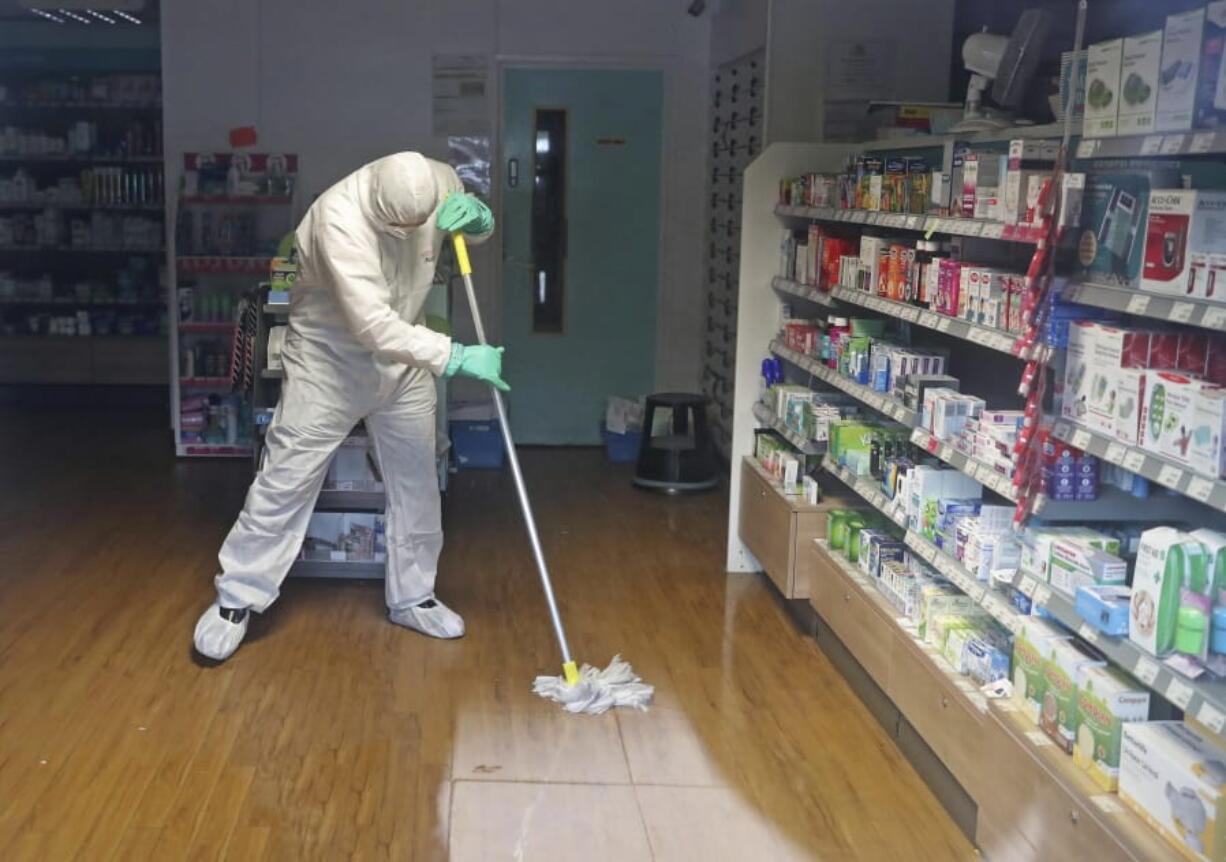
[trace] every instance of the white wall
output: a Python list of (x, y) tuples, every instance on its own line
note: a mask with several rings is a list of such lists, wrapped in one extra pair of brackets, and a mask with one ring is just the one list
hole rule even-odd
[[(260, 134), (259, 150), (299, 152), (302, 172), (299, 199), (305, 208), (312, 196), (363, 163), (388, 152), (410, 149), (445, 158), (445, 139), (435, 137), (431, 125), (430, 76), (432, 53), (484, 53), (511, 61), (629, 61), (665, 71), (665, 106), (662, 219), (666, 241), (661, 246), (656, 388), (696, 388), (703, 316), (701, 271), (702, 197), (705, 145), (709, 20), (688, 17), (681, 0), (569, 0), (213, 0), (197, 3), (163, 3), (162, 32), (166, 149), (177, 172), (177, 154), (189, 150), (226, 150), (228, 129), (253, 124)], [(477, 274), (494, 272), (497, 242), (473, 256)], [(492, 287), (482, 296), (484, 314), (495, 324), (500, 319)], [(497, 124), (491, 99), (491, 130)]]

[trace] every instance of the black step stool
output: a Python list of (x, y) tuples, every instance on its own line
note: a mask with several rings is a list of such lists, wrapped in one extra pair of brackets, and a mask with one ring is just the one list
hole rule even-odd
[[(637, 487), (670, 494), (678, 494), (708, 490), (718, 485), (719, 475), (706, 413), (707, 398), (702, 395), (686, 393), (661, 393), (647, 396), (643, 424), (643, 433), (633, 482)], [(655, 435), (655, 413), (658, 408), (672, 411), (667, 433)]]

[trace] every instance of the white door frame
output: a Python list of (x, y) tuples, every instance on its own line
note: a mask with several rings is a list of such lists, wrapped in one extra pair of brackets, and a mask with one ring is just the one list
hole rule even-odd
[[(665, 253), (666, 199), (665, 158), (672, 136), (667, 120), (668, 97), (678, 72), (679, 62), (673, 58), (627, 55), (613, 55), (596, 58), (589, 56), (535, 56), (497, 55), (494, 59), (493, 89), (496, 113), (491, 141), (491, 203), (497, 221), (503, 217), (504, 166), (501, 148), (501, 134), (505, 118), (504, 77), (508, 69), (561, 69), (576, 68), (617, 71), (658, 71), (662, 74), (661, 114), (660, 188), (658, 192), (659, 224), (657, 265), (656, 328), (653, 339), (656, 351), (655, 366), (652, 370), (653, 388), (659, 376), (658, 371), (666, 304)], [(504, 296), (502, 241), (496, 234), (497, 252), (493, 254), (494, 286), (490, 314), (493, 319), (485, 323), (500, 341)]]

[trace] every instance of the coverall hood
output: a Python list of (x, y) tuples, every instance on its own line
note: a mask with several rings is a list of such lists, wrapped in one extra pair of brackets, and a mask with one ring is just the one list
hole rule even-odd
[(362, 201), (363, 210), (378, 230), (402, 239), (406, 238), (417, 228), (426, 222), (439, 203), (439, 194), (434, 174), (425, 158), (417, 152), (403, 152), (384, 157), (369, 164), (362, 169), (368, 192)]

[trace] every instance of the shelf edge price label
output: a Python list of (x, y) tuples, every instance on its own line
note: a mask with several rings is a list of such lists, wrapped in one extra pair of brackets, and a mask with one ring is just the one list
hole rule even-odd
[(1076, 154), (1076, 158), (1081, 159), (1091, 158), (1097, 150), (1100, 142), (1099, 139), (1085, 138), (1080, 141), (1077, 147)]
[(1164, 697), (1180, 709), (1186, 709), (1194, 693), (1192, 687), (1176, 676), (1172, 677), (1166, 688)]
[(1143, 315), (1147, 313), (1150, 302), (1150, 297), (1142, 294), (1136, 294), (1129, 299), (1125, 310), (1128, 314)]
[(1145, 656), (1140, 656), (1132, 672), (1144, 685), (1152, 687), (1159, 673), (1160, 668), (1157, 662)]
[(1099, 631), (1088, 623), (1082, 623), (1078, 630), (1078, 635), (1089, 644), (1097, 644), (1099, 637)]
[(1146, 457), (1144, 453), (1136, 450), (1132, 450), (1127, 452), (1120, 463), (1125, 469), (1133, 473), (1140, 473), (1143, 469)]
[(1079, 449), (1087, 450), (1091, 443), (1092, 437), (1090, 433), (1084, 430), (1079, 429), (1072, 434), (1072, 445)]
[(1186, 136), (1179, 133), (1179, 135), (1168, 135), (1163, 138), (1162, 145), (1160, 151), (1161, 155), (1176, 155), (1180, 153), (1183, 148)]
[(1217, 307), (1213, 308), (1206, 308), (1203, 313), (1201, 323), (1204, 327), (1217, 330), (1226, 329), (1226, 307)]
[(1169, 314), (1169, 319), (1174, 322), (1181, 323), (1187, 323), (1191, 318), (1195, 307), (1192, 303), (1184, 302), (1175, 302)]
[(1190, 480), (1186, 495), (1203, 503), (1207, 502), (1214, 489), (1214, 482), (1204, 477), (1194, 477)]
[(1052, 594), (1050, 587), (1041, 585), (1037, 585), (1033, 595), (1033, 602), (1038, 605), (1045, 606), (1051, 600)]
[(1090, 796), (1091, 802), (1104, 813), (1110, 815), (1123, 813), (1126, 809), (1118, 802), (1118, 798), (1115, 794), (1105, 793)]
[(1145, 138), (1142, 143), (1139, 154), (1143, 156), (1148, 155), (1154, 155), (1159, 153), (1162, 147), (1163, 139), (1162, 135), (1153, 135)]
[(952, 319), (947, 316), (943, 316), (937, 323), (937, 330), (943, 333), (948, 332), (952, 323)]
[(1161, 466), (1157, 479), (1158, 483), (1168, 487), (1176, 489), (1184, 474), (1182, 469), (1170, 464)]
[(1033, 598), (1037, 584), (1032, 578), (1023, 576), (1019, 587), (1019, 591), (1028, 598)]
[(1226, 723), (1226, 715), (1209, 701), (1203, 701), (1200, 706), (1196, 714), (1196, 719), (1215, 733), (1221, 734)]
[(1107, 448), (1104, 455), (1104, 459), (1112, 463), (1117, 464), (1121, 463), (1125, 457), (1127, 453), (1126, 447), (1122, 444), (1118, 443), (1112, 443)]
[(1202, 153), (1209, 152), (1213, 147), (1215, 136), (1213, 132), (1202, 133), (1194, 134), (1188, 147), (1188, 153)]
[(1067, 422), (1061, 422), (1056, 422), (1053, 427), (1052, 432), (1057, 437), (1062, 438), (1066, 437), (1069, 431), (1069, 426)]

